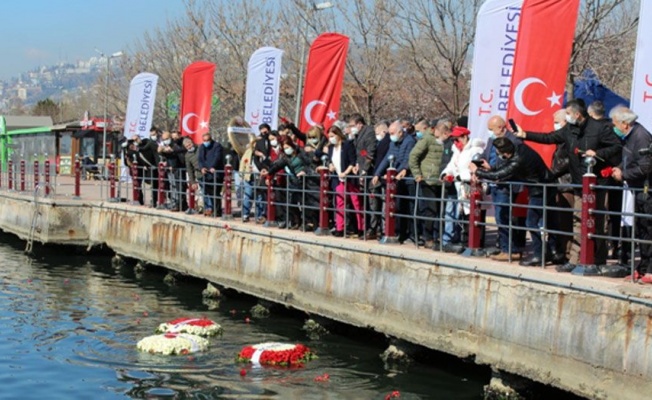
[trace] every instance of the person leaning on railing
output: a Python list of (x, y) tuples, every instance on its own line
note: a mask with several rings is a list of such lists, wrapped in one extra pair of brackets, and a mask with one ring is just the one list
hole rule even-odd
[(242, 191), (242, 221), (246, 223), (250, 220), (251, 209), (254, 199), (254, 184), (255, 178), (254, 171), (255, 165), (252, 158), (253, 158), (254, 147), (256, 140), (254, 134), (249, 134), (249, 142), (244, 152), (243, 152), (238, 172), (240, 176)]
[[(584, 103), (577, 100), (571, 100), (566, 105), (567, 125), (558, 130), (548, 133), (525, 132), (519, 127), (518, 136), (526, 140), (546, 144), (556, 144), (565, 143), (569, 161), (569, 168), (573, 185), (580, 187), (582, 183), (582, 177), (587, 171), (587, 167), (583, 161), (584, 157), (594, 157), (596, 161), (594, 171), (600, 171), (617, 163), (611, 165), (608, 163), (621, 153), (622, 146), (617, 136), (604, 124), (589, 118)], [(571, 256), (568, 263), (556, 268), (561, 272), (571, 272), (579, 262), (581, 225), (581, 211), (575, 211), (573, 230), (574, 235), (571, 247)], [(595, 238), (595, 265), (604, 265), (607, 260), (607, 249), (605, 240)], [(603, 214), (595, 214), (595, 235), (605, 235), (605, 219)], [(601, 212), (606, 210), (605, 201), (606, 191), (596, 189), (596, 209)], [(581, 210), (582, 202), (581, 189), (574, 189), (574, 210)], [(602, 177), (598, 172), (597, 185), (603, 185), (608, 182), (608, 178)]]
[[(305, 221), (301, 221), (301, 213), (299, 207), (303, 202), (302, 192), (304, 189), (303, 183), (307, 173), (307, 160), (301, 157), (300, 151), (298, 147), (292, 140), (286, 139), (283, 144), (283, 154), (275, 161), (271, 165), (269, 169), (261, 171), (262, 177), (269, 177), (273, 176), (279, 171), (284, 170), (286, 175), (288, 186), (287, 200), (288, 204), (288, 229), (298, 229)], [(311, 219), (310, 223), (314, 225), (315, 220), (314, 213), (308, 213), (306, 217)]]
[[(532, 239), (531, 257), (520, 262), (521, 266), (534, 266), (541, 265), (544, 247), (540, 230), (544, 225), (544, 213), (542, 208), (554, 205), (555, 191), (553, 187), (544, 188), (540, 184), (551, 183), (554, 179), (552, 173), (548, 168), (539, 154), (525, 144), (516, 146), (507, 136), (494, 139), (493, 143), (498, 157), (504, 162), (494, 169), (490, 169), (486, 164), (480, 167), (473, 163), (469, 164), (469, 168), (475, 177), (496, 182), (522, 182), (526, 184), (529, 194), (526, 224)], [(554, 242), (549, 242), (544, 248), (550, 254), (555, 250)], [(551, 218), (545, 228), (556, 229)], [(549, 262), (554, 256), (551, 256), (546, 258)], [(548, 240), (552, 240), (555, 236), (550, 236)]]
[(211, 134), (207, 132), (202, 135), (203, 144), (199, 147), (198, 156), (198, 161), (202, 176), (203, 189), (204, 195), (204, 216), (215, 216), (220, 217), (222, 213), (221, 202), (216, 197), (221, 191), (224, 176), (223, 169), (224, 169), (221, 144), (213, 140)]
[(143, 172), (143, 182), (149, 184), (151, 187), (152, 203), (153, 208), (157, 206), (158, 198), (158, 163), (160, 159), (157, 152), (158, 148), (158, 136), (155, 131), (150, 138), (141, 139), (137, 134), (131, 139), (138, 145), (137, 160), (139, 167)]

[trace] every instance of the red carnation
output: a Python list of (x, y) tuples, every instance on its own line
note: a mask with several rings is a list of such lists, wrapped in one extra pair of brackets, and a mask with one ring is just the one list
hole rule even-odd
[(368, 154), (366, 150), (364, 148), (362, 151), (361, 149), (360, 155), (363, 157), (367, 157)]
[(446, 175), (445, 177), (445, 181), (449, 183), (453, 183), (454, 181), (454, 176), (452, 175)]
[(600, 173), (603, 178), (607, 178), (611, 176), (613, 172), (613, 168), (609, 166), (610, 167), (606, 167), (600, 171)]
[(580, 152), (579, 148), (576, 147), (574, 150), (574, 154), (577, 155), (581, 153), (581, 150)]

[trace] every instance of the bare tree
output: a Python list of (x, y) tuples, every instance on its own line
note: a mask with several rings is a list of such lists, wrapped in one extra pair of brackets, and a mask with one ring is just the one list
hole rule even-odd
[(400, 21), (391, 36), (404, 54), (406, 67), (411, 67), (416, 78), (427, 88), (430, 95), (439, 100), (442, 108), (448, 113), (454, 115), (461, 115), (468, 108), (468, 70), (470, 51), (474, 38), (477, 12), (482, 1), (478, 0), (459, 1), (455, 0), (415, 0), (408, 2), (400, 0), (391, 0), (397, 11), (397, 16)]
[[(602, 81), (620, 93), (628, 93), (631, 83), (631, 72), (633, 68), (633, 57), (636, 39), (636, 28), (638, 21), (638, 12), (631, 12), (638, 9), (639, 4), (638, 0), (582, 0), (571, 58), (566, 88), (569, 98), (574, 98), (574, 84), (586, 70), (593, 70)], [(622, 76), (627, 76), (628, 80), (623, 80)]]

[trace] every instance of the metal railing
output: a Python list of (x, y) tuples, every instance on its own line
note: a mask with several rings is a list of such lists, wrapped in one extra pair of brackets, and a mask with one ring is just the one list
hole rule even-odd
[[(467, 255), (485, 255), (483, 240), (487, 231), (507, 232), (507, 255), (511, 256), (524, 250), (515, 246), (515, 238), (526, 233), (541, 236), (540, 248), (530, 250), (541, 255), (541, 267), (548, 265), (550, 240), (565, 238), (578, 243), (580, 267), (596, 264), (596, 244), (606, 240), (620, 243), (621, 248), (628, 248), (630, 273), (633, 280), (636, 267), (636, 247), (652, 245), (652, 241), (637, 238), (635, 226), (641, 223), (652, 223), (648, 214), (626, 210), (622, 212), (609, 211), (596, 202), (604, 191), (629, 191), (634, 198), (644, 190), (615, 186), (598, 186), (594, 174), (584, 174), (582, 185), (566, 185), (513, 182), (500, 182), (509, 191), (507, 199), (514, 199), (518, 187), (540, 188), (543, 200), (541, 204), (517, 204), (513, 201), (499, 202), (487, 200), (481, 182), (454, 182), (458, 189), (464, 187), (466, 196), (454, 196), (445, 182), (430, 185), (408, 177), (398, 180), (392, 165), (377, 185), (373, 185), (371, 176), (349, 176), (341, 180), (324, 166), (308, 169), (300, 176), (281, 170), (273, 176), (262, 176), (259, 172), (235, 172), (229, 158), (223, 170), (201, 172), (196, 179), (189, 179), (187, 170), (171, 168), (163, 163), (145, 166), (134, 160), (121, 167), (113, 157), (106, 167), (98, 166), (90, 169), (82, 164), (80, 157), (75, 157), (72, 177), (65, 179), (57, 175), (48, 156), (39, 157), (35, 155), (33, 163), (9, 161), (6, 169), (0, 170), (0, 189), (15, 192), (30, 192), (41, 186), (44, 197), (52, 196), (122, 202), (193, 214), (198, 213), (227, 220), (237, 217), (248, 222), (253, 216), (254, 221), (269, 227), (284, 227), (322, 235), (334, 233), (338, 236), (349, 237), (354, 236), (364, 240), (378, 239), (385, 244), (412, 240), (416, 248), (427, 244), (435, 250), (448, 250), (450, 244), (464, 246)], [(616, 217), (627, 218), (633, 228), (627, 237), (608, 235), (596, 226), (599, 221)], [(547, 200), (561, 187), (572, 190), (581, 197), (581, 208), (560, 207)], [(560, 229), (552, 223), (559, 213), (580, 216), (581, 227), (574, 232)], [(537, 227), (514, 223), (512, 215), (518, 209), (538, 213)], [(509, 218), (501, 223), (488, 221), (483, 210), (497, 206), (508, 208)]]

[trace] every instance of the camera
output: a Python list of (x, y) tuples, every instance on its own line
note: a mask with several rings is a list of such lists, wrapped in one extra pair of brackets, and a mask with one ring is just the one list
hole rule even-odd
[(646, 148), (639, 149), (639, 155), (648, 155), (652, 153), (652, 144)]

